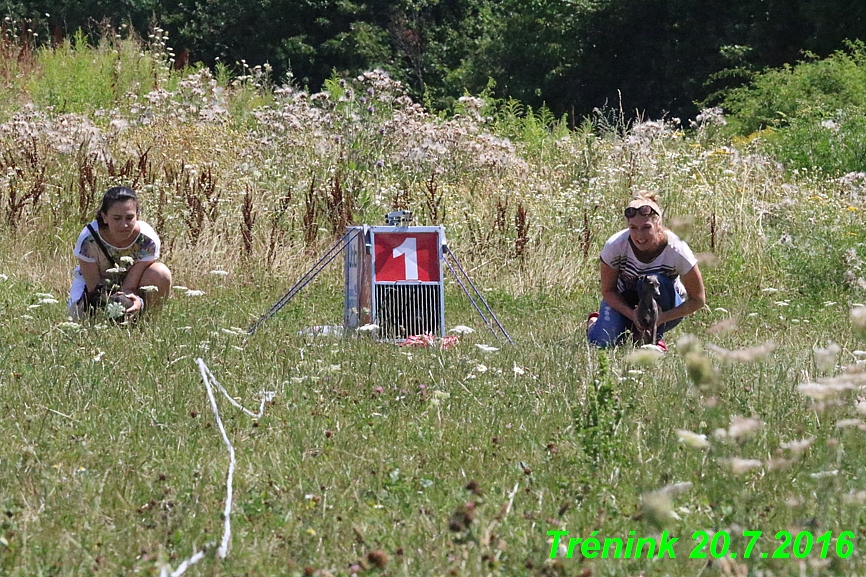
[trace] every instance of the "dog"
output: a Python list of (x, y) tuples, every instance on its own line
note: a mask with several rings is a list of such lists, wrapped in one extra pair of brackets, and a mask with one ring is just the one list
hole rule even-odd
[(635, 340), (638, 345), (657, 344), (657, 323), (660, 310), (657, 300), (660, 296), (660, 283), (656, 275), (645, 275), (638, 278), (636, 285), (638, 296), (638, 302), (636, 314), (635, 333)]

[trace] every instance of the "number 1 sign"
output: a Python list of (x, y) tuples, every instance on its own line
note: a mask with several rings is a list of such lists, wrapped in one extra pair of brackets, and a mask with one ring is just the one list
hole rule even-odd
[(367, 228), (369, 236), (367, 242), (372, 263), (370, 263), (372, 287), (370, 296), (372, 319), (379, 327), (379, 336), (385, 339), (404, 340), (410, 336), (425, 334), (444, 335), (444, 293), (442, 279), (442, 248), (444, 241), (444, 227), (406, 226), (374, 226)]
[(441, 277), (441, 267), (440, 240), (438, 232), (411, 232), (374, 232), (375, 282), (395, 282), (406, 281), (439, 282)]

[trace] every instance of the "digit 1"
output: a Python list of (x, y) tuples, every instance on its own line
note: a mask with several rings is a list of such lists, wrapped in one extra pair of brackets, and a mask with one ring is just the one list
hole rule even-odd
[(825, 559), (828, 555), (832, 532), (828, 531), (814, 539), (818, 543), (822, 543), (820, 558)]
[(407, 237), (399, 246), (393, 249), (392, 254), (392, 258), (397, 258), (402, 255), (404, 256), (405, 276), (405, 280), (418, 280), (418, 269), (416, 245), (416, 239), (412, 237)]

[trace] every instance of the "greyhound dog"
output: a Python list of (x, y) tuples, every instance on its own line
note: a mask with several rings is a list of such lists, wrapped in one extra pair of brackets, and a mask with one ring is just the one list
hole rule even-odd
[(645, 275), (638, 278), (636, 285), (639, 299), (636, 312), (635, 341), (639, 345), (656, 344), (657, 340), (657, 321), (660, 310), (657, 300), (660, 296), (660, 284), (657, 275)]

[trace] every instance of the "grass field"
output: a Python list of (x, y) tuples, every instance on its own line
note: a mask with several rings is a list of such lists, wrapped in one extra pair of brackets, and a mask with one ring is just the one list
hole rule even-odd
[[(715, 140), (707, 127), (685, 131), (672, 122), (587, 126), (571, 132), (542, 115), (468, 97), (459, 116), (437, 117), (400, 95), (400, 87), (379, 73), (332, 83), (327, 94), (268, 89), (253, 72), (233, 85), (218, 82), (205, 70), (192, 75), (167, 70), (160, 54), (140, 53), (119, 42), (91, 50), (47, 51), (13, 61), (21, 74), (5, 77), (0, 122), (0, 323), (0, 575), (169, 574), (198, 550), (205, 553), (186, 575), (864, 575), (866, 449), (863, 305), (866, 301), (862, 179), (835, 180), (807, 172), (788, 173), (761, 152), (759, 139), (736, 147)], [(454, 349), (404, 348), (363, 338), (303, 337), (303, 328), (342, 322), (342, 263), (332, 266), (253, 336), (241, 332), (286, 291), (350, 223), (382, 224), (382, 215), (396, 208), (414, 209), (419, 224), (445, 224), (449, 241), (516, 343), (498, 343), (451, 280), (446, 290), (446, 323), (475, 328)], [(660, 189), (670, 225), (700, 254), (710, 305), (666, 336), (671, 349), (663, 359), (647, 359), (630, 348), (600, 351), (584, 343), (584, 318), (598, 306), (597, 256), (606, 238), (623, 226), (620, 212), (633, 190)], [(145, 220), (157, 228), (176, 285), (203, 292), (197, 297), (177, 288), (164, 309), (134, 326), (66, 322), (65, 303), (75, 237), (106, 187), (131, 183), (142, 193)], [(275, 394), (254, 420), (218, 395), (219, 414), (236, 453), (229, 548), (220, 559), (229, 457), (196, 360), (201, 358), (232, 397), (255, 413), (263, 390)], [(587, 558), (564, 537), (552, 548), (555, 530), (579, 539), (678, 538), (674, 558)], [(59, 72), (84, 75), (92, 89), (112, 70), (129, 85), (96, 106)], [(77, 58), (114, 63), (106, 71), (63, 65)], [(40, 100), (59, 93), (49, 82), (66, 88), (69, 103)]]

